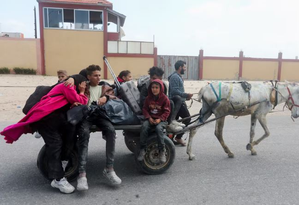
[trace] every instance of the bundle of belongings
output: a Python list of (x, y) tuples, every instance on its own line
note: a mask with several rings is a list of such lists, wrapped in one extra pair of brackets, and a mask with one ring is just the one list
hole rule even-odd
[(104, 118), (108, 120), (113, 124), (120, 125), (133, 125), (140, 124), (140, 120), (128, 105), (121, 99), (115, 96), (113, 88), (106, 84), (102, 86), (102, 96), (109, 96), (109, 100), (103, 105), (98, 105), (97, 102), (93, 102), (89, 107), (85, 105), (81, 105), (73, 108), (69, 110), (67, 114), (68, 120), (71, 124), (75, 125), (79, 123), (82, 119), (86, 118), (91, 120), (97, 118)]

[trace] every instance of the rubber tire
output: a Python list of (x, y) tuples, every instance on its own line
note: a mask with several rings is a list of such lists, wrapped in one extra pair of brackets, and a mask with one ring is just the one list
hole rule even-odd
[[(79, 163), (77, 150), (73, 150), (71, 153), (71, 157), (70, 162), (71, 162), (71, 166), (67, 166), (67, 170), (65, 173), (65, 177), (66, 177), (68, 181), (73, 181), (77, 178), (78, 174), (78, 171)], [(49, 180), (53, 180), (48, 177), (48, 162), (46, 154), (46, 145), (44, 145), (41, 149), (38, 155), (37, 160), (37, 166), (40, 172), (45, 178)]]
[(137, 165), (138, 170), (147, 174), (152, 175), (162, 174), (163, 173), (170, 168), (174, 161), (175, 157), (175, 146), (170, 138), (169, 138), (165, 136), (164, 139), (166, 151), (166, 162), (163, 164), (160, 163), (159, 159), (157, 159), (158, 152), (158, 148), (157, 139), (156, 135), (153, 135), (148, 139), (147, 144), (147, 152), (145, 156), (143, 161), (138, 161), (137, 158), (139, 154), (140, 150), (139, 145), (137, 148), (135, 152), (135, 161)]
[(139, 138), (139, 133), (129, 132), (127, 132), (123, 131), (123, 135), (124, 137), (125, 143), (128, 149), (133, 153), (135, 153), (135, 152), (137, 145), (138, 142), (137, 141)]

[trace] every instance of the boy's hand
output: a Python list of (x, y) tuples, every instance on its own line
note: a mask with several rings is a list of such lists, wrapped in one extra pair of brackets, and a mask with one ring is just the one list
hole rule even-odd
[(149, 121), (151, 125), (155, 124), (155, 120), (153, 118), (149, 118)]
[(67, 88), (67, 86), (73, 87), (74, 85), (74, 79), (72, 78), (67, 79), (69, 80), (64, 81), (63, 85), (64, 84)]
[(161, 121), (161, 119), (156, 119), (155, 122), (156, 125), (160, 123)]
[(84, 80), (83, 82), (79, 84), (78, 88), (80, 92), (80, 94), (84, 94), (86, 87), (86, 83)]
[(83, 104), (80, 104), (82, 103), (77, 102), (73, 103), (74, 108), (75, 106), (79, 106)]
[(100, 98), (99, 97), (98, 104), (99, 106), (100, 104), (100, 106), (105, 104), (107, 102), (107, 98), (108, 97), (104, 96)]
[(76, 107), (82, 105), (81, 103), (77, 102), (76, 102), (72, 104), (71, 108)]

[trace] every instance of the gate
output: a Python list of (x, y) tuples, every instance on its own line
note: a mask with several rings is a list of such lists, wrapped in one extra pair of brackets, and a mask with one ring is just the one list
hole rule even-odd
[(185, 61), (187, 66), (187, 70), (185, 74), (183, 75), (183, 79), (188, 80), (198, 80), (199, 78), (199, 64), (198, 66), (199, 61), (198, 56), (178, 56), (162, 55), (158, 55), (158, 57), (157, 66), (163, 69), (164, 71), (164, 78), (167, 79), (169, 75), (173, 73), (175, 70), (175, 66), (174, 68), (175, 63), (179, 60), (181, 60)]

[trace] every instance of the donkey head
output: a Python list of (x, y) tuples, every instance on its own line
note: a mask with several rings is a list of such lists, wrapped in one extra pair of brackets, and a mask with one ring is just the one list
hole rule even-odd
[(299, 116), (299, 85), (297, 84), (292, 84), (287, 87), (289, 94), (288, 100), (286, 102), (287, 107), (290, 109), (292, 117), (294, 118), (298, 118)]

